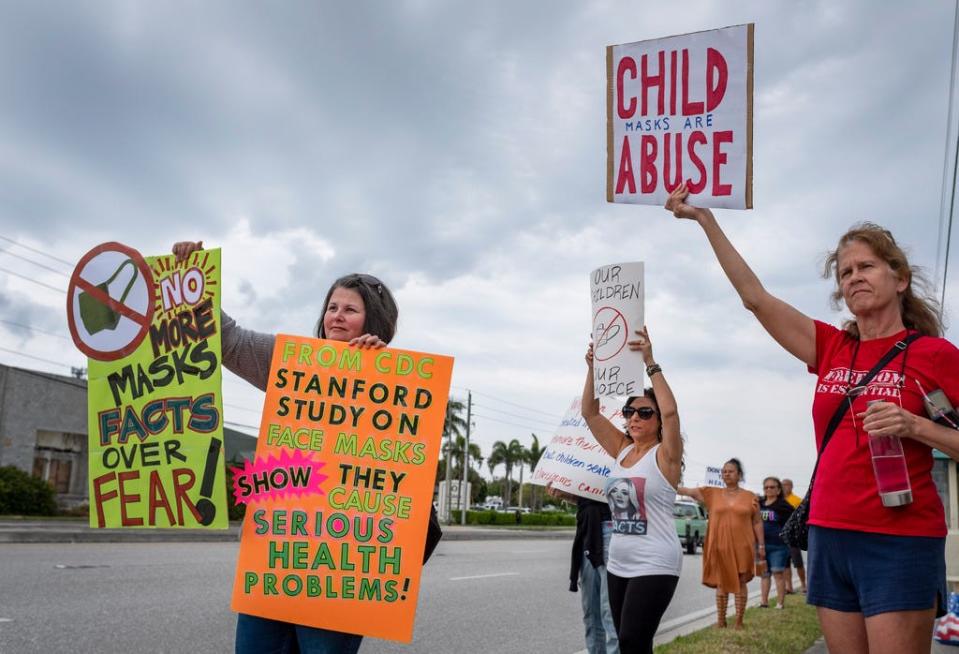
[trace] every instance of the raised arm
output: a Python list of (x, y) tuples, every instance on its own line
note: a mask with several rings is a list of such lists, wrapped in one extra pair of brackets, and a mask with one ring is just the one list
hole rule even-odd
[(586, 354), (587, 371), (581, 403), (581, 412), (587, 423), (588, 427), (596, 440), (611, 457), (617, 457), (627, 441), (627, 436), (600, 412), (600, 401), (594, 396), (593, 379), (593, 348), (590, 344)]
[(701, 503), (705, 503), (705, 499), (703, 494), (700, 488), (693, 488), (681, 486), (677, 486), (677, 494), (688, 496)]
[(680, 482), (683, 449), (677, 403), (669, 385), (660, 367), (655, 361), (647, 328), (644, 326), (642, 330), (636, 330), (637, 338), (627, 344), (632, 351), (640, 351), (646, 365), (659, 410), (662, 429), (662, 442), (657, 454), (657, 463), (669, 482), (675, 487)]
[(685, 202), (689, 192), (685, 183), (674, 190), (667, 201), (666, 208), (677, 217), (695, 220), (703, 229), (720, 265), (747, 309), (754, 314), (765, 329), (783, 348), (808, 365), (814, 366), (816, 362), (815, 325), (812, 319), (785, 302), (767, 292), (759, 279), (728, 239), (709, 209), (695, 207)]

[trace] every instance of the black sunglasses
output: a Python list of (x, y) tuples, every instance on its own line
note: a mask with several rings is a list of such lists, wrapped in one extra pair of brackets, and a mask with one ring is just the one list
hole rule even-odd
[(628, 420), (632, 417), (633, 414), (638, 414), (638, 417), (643, 420), (648, 420), (657, 414), (655, 410), (649, 407), (638, 407), (640, 408), (632, 407), (625, 407), (622, 411), (623, 416)]

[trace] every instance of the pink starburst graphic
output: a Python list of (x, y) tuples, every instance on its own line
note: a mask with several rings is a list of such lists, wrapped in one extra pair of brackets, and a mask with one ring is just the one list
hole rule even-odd
[(278, 457), (270, 456), (264, 459), (258, 458), (253, 461), (247, 460), (242, 467), (232, 467), (234, 496), (237, 503), (251, 503), (286, 497), (298, 497), (304, 495), (325, 495), (321, 485), (328, 477), (320, 471), (327, 463), (315, 460), (298, 450), (291, 453), (285, 450)]

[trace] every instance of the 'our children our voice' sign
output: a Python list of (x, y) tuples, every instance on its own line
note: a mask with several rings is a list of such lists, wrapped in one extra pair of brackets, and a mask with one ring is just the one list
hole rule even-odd
[(671, 191), (685, 181), (693, 203), (700, 206), (739, 209), (752, 209), (752, 151), (753, 23), (702, 32), (607, 47), (607, 202), (663, 205)]

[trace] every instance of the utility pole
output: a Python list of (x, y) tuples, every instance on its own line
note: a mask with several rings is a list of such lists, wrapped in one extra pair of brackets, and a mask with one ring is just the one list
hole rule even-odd
[(959, 63), (956, 59), (959, 55), (959, 0), (957, 0), (955, 11), (951, 78), (948, 109), (944, 169), (942, 191), (936, 273), (936, 282), (941, 281), (940, 312), (940, 320), (945, 310), (946, 288), (949, 269), (949, 259), (952, 228), (957, 198), (957, 175), (959, 175)]
[(446, 492), (445, 498), (446, 522), (447, 525), (452, 524), (451, 503), (451, 492), (452, 488), (450, 483), (451, 471), (452, 443), (452, 432), (450, 418), (450, 405), (448, 400), (446, 411), (446, 422), (445, 424), (447, 440), (446, 455), (446, 467), (444, 480)]
[(461, 512), (461, 524), (466, 525), (466, 513), (468, 509), (470, 501), (470, 496), (468, 483), (469, 455), (469, 450), (471, 423), (471, 391), (468, 389), (467, 413), (465, 443), (465, 447), (463, 455), (463, 466), (461, 486), (461, 498), (463, 498), (460, 504)]

